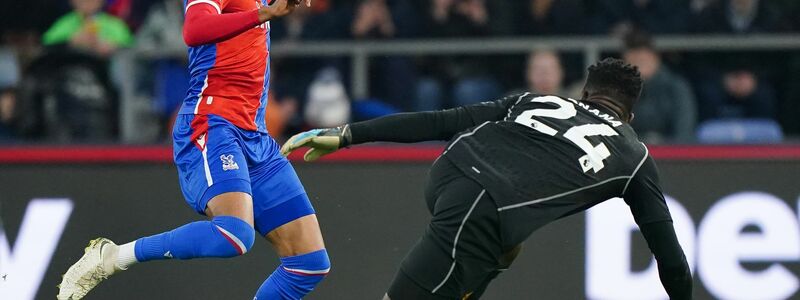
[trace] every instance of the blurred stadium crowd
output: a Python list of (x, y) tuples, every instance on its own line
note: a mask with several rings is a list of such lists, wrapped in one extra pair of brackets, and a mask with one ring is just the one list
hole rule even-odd
[[(766, 33), (797, 33), (800, 29), (800, 0), (314, 0), (313, 9), (300, 9), (291, 16), (271, 23), (272, 42), (277, 43), (338, 40), (390, 40), (506, 37), (577, 36), (593, 35), (618, 38), (625, 42), (622, 53), (611, 53), (639, 66), (646, 81), (634, 126), (649, 143), (686, 143), (703, 142), (702, 131), (739, 126), (756, 141), (782, 141), (782, 132), (790, 137), (800, 132), (800, 51), (663, 53), (653, 44), (652, 35), (723, 34), (733, 36)], [(0, 143), (120, 143), (120, 114), (133, 115), (134, 137), (123, 142), (162, 143), (169, 140), (170, 122), (183, 99), (189, 80), (186, 70), (186, 49), (182, 37), (183, 0), (4, 0), (0, 26)], [(350, 99), (348, 57), (280, 57), (272, 61), (271, 101), (268, 108), (270, 131), (278, 138), (302, 129), (368, 118), (392, 112), (438, 109), (484, 101), (522, 90), (579, 97), (584, 65), (581, 54), (539, 50), (528, 55), (371, 57), (369, 98)], [(122, 85), (133, 86), (131, 93), (122, 92)]]

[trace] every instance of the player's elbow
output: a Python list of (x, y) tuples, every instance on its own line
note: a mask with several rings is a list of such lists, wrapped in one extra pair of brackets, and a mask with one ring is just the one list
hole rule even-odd
[(194, 20), (198, 17), (194, 16), (190, 16), (192, 17), (191, 21), (189, 18), (184, 24), (183, 31), (182, 33), (185, 44), (190, 47), (196, 47), (201, 46), (208, 43), (207, 38), (207, 34), (199, 24), (201, 24), (198, 20)]
[(661, 279), (667, 279), (671, 281), (680, 282), (691, 281), (691, 271), (687, 261), (683, 253), (675, 255), (672, 259), (662, 259), (658, 262), (658, 266), (659, 272), (663, 278)]
[(199, 46), (196, 42), (196, 41), (190, 39), (184, 36), (184, 40), (185, 44), (189, 47), (195, 47)]
[(209, 18), (211, 15), (216, 13), (210, 6), (206, 5), (196, 6), (186, 12), (182, 33), (185, 44), (190, 47), (196, 47), (208, 43), (203, 41), (203, 37), (209, 29), (208, 22), (204, 22), (204, 20)]
[(684, 254), (678, 247), (668, 255), (660, 255), (657, 259), (660, 270), (661, 269), (667, 270), (679, 273), (685, 273), (689, 272), (689, 268), (688, 263)]
[(672, 264), (662, 264), (659, 268), (663, 274), (669, 274), (676, 278), (680, 278), (691, 277), (691, 272), (687, 262), (685, 261), (681, 262), (677, 262)]
[(197, 38), (197, 35), (190, 31), (186, 28), (184, 28), (183, 33), (183, 38), (186, 45), (190, 47), (195, 47), (200, 46), (202, 45), (201, 41)]

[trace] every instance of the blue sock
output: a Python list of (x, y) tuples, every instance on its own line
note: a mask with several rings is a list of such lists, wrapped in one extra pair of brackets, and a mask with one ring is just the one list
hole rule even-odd
[(311, 253), (295, 256), (281, 258), (282, 263), (270, 276), (262, 285), (257, 292), (256, 297), (252, 300), (275, 300), (279, 299), (288, 300), (301, 299), (307, 294), (312, 291), (317, 284), (326, 276), (330, 269), (330, 262), (326, 250), (322, 249)]
[(229, 216), (214, 217), (211, 221), (202, 221), (190, 223), (171, 231), (139, 239), (135, 244), (135, 253), (137, 261), (142, 262), (152, 260), (175, 258), (182, 259), (187, 259), (205, 257), (231, 257), (244, 254), (252, 247), (255, 237), (255, 231), (248, 223), (238, 218)]

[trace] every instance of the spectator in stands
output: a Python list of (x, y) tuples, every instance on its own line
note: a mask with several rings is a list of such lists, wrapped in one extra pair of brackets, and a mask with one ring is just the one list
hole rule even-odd
[[(355, 8), (353, 22), (351, 26), (351, 36), (356, 40), (373, 39), (391, 39), (412, 37), (416, 35), (418, 22), (414, 8), (411, 2), (407, 0), (361, 0)], [(388, 103), (392, 107), (407, 110), (413, 108), (410, 99), (414, 98), (414, 90), (407, 87), (413, 86), (416, 81), (416, 71), (411, 57), (379, 57), (372, 60), (370, 73), (372, 77), (370, 89), (370, 95), (381, 101)]]
[(777, 101), (772, 87), (767, 83), (759, 79), (755, 72), (745, 65), (739, 66), (734, 65), (724, 72), (721, 79), (706, 85), (700, 90), (700, 112), (702, 120), (725, 118), (757, 118), (776, 119), (777, 115), (776, 107)]
[[(738, 52), (697, 52), (687, 56), (688, 60), (687, 66), (699, 91), (713, 95), (718, 99), (725, 89), (721, 78), (731, 78), (731, 65), (750, 75), (741, 76), (742, 81), (752, 81), (755, 88), (766, 84), (766, 80), (758, 80), (762, 77), (773, 76), (778, 70), (777, 66), (781, 64), (785, 59), (779, 56), (764, 56), (762, 52), (750, 51), (740, 51)], [(695, 19), (693, 23), (693, 31), (702, 34), (742, 34), (767, 33), (780, 30), (780, 20), (779, 13), (775, 8), (775, 0), (718, 0), (705, 8)], [(705, 99), (701, 99), (701, 118), (709, 118), (715, 116), (716, 106), (704, 107)], [(761, 97), (767, 97), (766, 94), (771, 94), (772, 88), (768, 87), (769, 92), (757, 93)]]
[(701, 33), (746, 33), (769, 32), (779, 30), (780, 20), (778, 13), (773, 5), (770, 1), (752, 0), (721, 0), (706, 7), (696, 18), (694, 22), (694, 31)]
[(513, 11), (510, 1), (468, 0), (423, 0), (426, 20), (426, 29), (431, 36), (440, 37), (461, 37), (490, 35), (495, 36), (510, 35), (513, 31)]
[(601, 0), (586, 2), (595, 5), (589, 10), (597, 12), (592, 19), (592, 30), (599, 34), (611, 33), (617, 36), (623, 36), (635, 28), (658, 34), (687, 32), (690, 18), (689, 2), (685, 0)]
[[(285, 17), (270, 23), (270, 35), (272, 43), (289, 43), (307, 41), (345, 39), (350, 37), (351, 24), (354, 7), (351, 0), (314, 0), (311, 8), (302, 7)], [(314, 81), (319, 70), (329, 67), (333, 67), (339, 70), (345, 70), (349, 65), (346, 57), (304, 57), (276, 56), (271, 58), (271, 80), (270, 91), (276, 102), (286, 103), (295, 106), (294, 111), (304, 112), (310, 83)], [(298, 115), (286, 120), (286, 130), (290, 133), (303, 129), (304, 124), (301, 117)]]
[(21, 137), (50, 142), (70, 142), (77, 141), (106, 142), (115, 140), (118, 133), (119, 108), (117, 100), (117, 92), (109, 67), (109, 62), (116, 50), (132, 45), (133, 39), (125, 23), (119, 19), (102, 12), (104, 0), (71, 0), (72, 11), (56, 21), (44, 35), (42, 39), (44, 44), (52, 50), (39, 57), (26, 68), (26, 74), (18, 89), (17, 118), (16, 124)]
[(13, 139), (15, 135), (14, 130), (14, 123), (16, 100), (16, 87), (19, 81), (20, 74), (19, 65), (16, 55), (12, 49), (0, 46), (0, 142)]
[(527, 67), (526, 78), (528, 90), (534, 93), (550, 95), (565, 95), (563, 88), (564, 71), (559, 57), (556, 52), (549, 50), (543, 50), (539, 51), (535, 51), (529, 54)]
[(15, 135), (14, 128), (14, 123), (16, 100), (16, 92), (14, 88), (10, 87), (6, 87), (4, 88), (0, 87), (0, 143), (14, 139)]
[(65, 44), (74, 49), (89, 52), (101, 56), (106, 57), (114, 53), (117, 49), (130, 46), (133, 42), (133, 38), (126, 24), (121, 20), (102, 12), (103, 0), (70, 0), (74, 10), (56, 21), (43, 36), (43, 43), (48, 46)]
[[(346, 60), (341, 58), (283, 57), (272, 58), (270, 93), (270, 104), (267, 108), (269, 132), (279, 140), (287, 135), (304, 129), (313, 124), (316, 120), (304, 120), (301, 113), (309, 110), (309, 102), (317, 101), (319, 93), (309, 93), (319, 89), (318, 74), (323, 70), (329, 69), (342, 70), (346, 68), (347, 64)], [(288, 43), (315, 40), (327, 40), (344, 39), (351, 36), (351, 22), (355, 6), (352, 0), (314, 0), (312, 8), (301, 8), (279, 20), (270, 23), (270, 37), (273, 42)], [(342, 99), (347, 96), (342, 88)], [(316, 104), (310, 104), (312, 110)], [(337, 76), (336, 81), (341, 82)]]
[(345, 39), (350, 36), (350, 22), (352, 18), (352, 7), (347, 0), (343, 1), (331, 0), (314, 0), (313, 4), (311, 8), (300, 8), (285, 17), (270, 23), (270, 36), (273, 41), (289, 41)]
[[(142, 124), (135, 127), (142, 129), (147, 125), (159, 128), (159, 140), (167, 139), (170, 135), (172, 117), (182, 103), (189, 86), (190, 77), (187, 71), (187, 47), (184, 42), (182, 31), (184, 15), (183, 0), (163, 0), (151, 6), (143, 23), (136, 35), (136, 44), (134, 48), (143, 62), (136, 65), (137, 73), (137, 82), (146, 83), (139, 85), (153, 88), (137, 88), (136, 92), (143, 91), (145, 95), (138, 95), (152, 100), (153, 106), (141, 108), (150, 112), (154, 111), (159, 122), (154, 122), (149, 118), (138, 118), (137, 123)], [(144, 134), (146, 130), (140, 130), (140, 134)]]
[(697, 118), (697, 109), (694, 95), (687, 81), (679, 75), (674, 73), (662, 63), (661, 58), (654, 46), (650, 36), (642, 32), (631, 32), (625, 39), (625, 49), (622, 55), (627, 62), (638, 67), (644, 80), (643, 90), (634, 112), (636, 120), (631, 124), (642, 139), (648, 143), (678, 142), (683, 143), (689, 142), (693, 139)]
[(351, 115), (351, 104), (342, 81), (340, 72), (334, 68), (326, 68), (320, 70), (308, 88), (308, 96), (304, 110), (304, 120), (306, 124), (313, 128), (319, 128), (334, 127), (349, 122)]
[[(417, 84), (415, 110), (430, 110), (475, 103), (500, 96), (503, 87), (491, 76), (491, 68), (496, 65), (490, 59), (460, 56), (438, 57), (422, 60), (420, 71), (425, 75)], [(513, 31), (512, 11), (509, 7), (510, 2), (481, 0), (430, 0), (424, 2), (424, 37), (433, 38), (459, 38), (482, 37), (490, 35), (510, 35)]]
[(394, 36), (396, 30), (392, 14), (386, 0), (365, 0), (357, 5), (355, 16), (352, 25), (352, 36), (357, 39), (364, 38), (390, 38)]
[(563, 35), (584, 33), (586, 29), (585, 22), (585, 10), (583, 1), (579, 0), (529, 0), (525, 1), (510, 1), (516, 4), (514, 10), (517, 14), (515, 23), (516, 25), (516, 33), (524, 35)]
[(181, 57), (185, 57), (186, 47), (183, 39), (182, 28), (184, 15), (183, 8), (183, 0), (164, 0), (151, 6), (143, 24), (136, 35), (136, 42), (135, 49), (139, 52), (149, 57), (164, 55), (174, 58), (177, 53), (181, 53)]

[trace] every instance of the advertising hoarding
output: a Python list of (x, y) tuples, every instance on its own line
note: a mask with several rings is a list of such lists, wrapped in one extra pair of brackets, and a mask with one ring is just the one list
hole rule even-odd
[[(52, 299), (61, 274), (82, 254), (83, 248), (92, 237), (103, 236), (122, 243), (144, 235), (153, 234), (201, 219), (182, 201), (174, 167), (166, 163), (12, 164), (0, 167), (0, 215), (6, 230), (0, 239), (0, 286), (0, 299)], [(800, 297), (800, 229), (798, 211), (800, 160), (679, 160), (658, 160), (676, 229), (695, 276), (695, 299), (783, 299)], [(422, 198), (428, 163), (370, 163), (338, 162), (295, 165), (317, 209), (333, 265), (331, 274), (308, 299), (377, 299), (383, 294), (403, 256), (425, 228), (428, 217)], [(501, 275), (486, 293), (485, 299), (658, 299), (664, 297), (652, 259), (622, 200), (612, 199), (585, 213), (561, 220), (534, 233), (524, 246), (522, 254), (509, 271)], [(185, 262), (165, 261), (138, 265), (102, 284), (90, 296), (94, 299), (248, 299), (278, 263), (267, 242), (261, 240), (248, 255), (234, 259), (204, 259)]]

